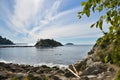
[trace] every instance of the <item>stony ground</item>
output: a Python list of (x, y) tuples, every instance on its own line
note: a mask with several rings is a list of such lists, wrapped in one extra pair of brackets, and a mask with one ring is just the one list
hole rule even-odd
[(114, 80), (116, 75), (119, 70), (119, 69), (120, 68), (115, 65), (108, 63), (103, 63), (100, 61), (95, 61), (90, 57), (87, 58), (79, 62), (74, 65), (76, 67), (77, 71), (81, 72), (79, 74), (79, 75), (81, 79), (79, 80)]
[(69, 70), (62, 68), (64, 69), (60, 69), (57, 67), (48, 67), (44, 65), (39, 67), (35, 67), (27, 65), (20, 65), (9, 63), (10, 64), (0, 63), (0, 80), (69, 80), (73, 79), (71, 80), (76, 80), (73, 74), (68, 71)]
[[(27, 65), (21, 65), (9, 63), (10, 64), (0, 63), (0, 80), (114, 80), (114, 78), (119, 68), (117, 66), (109, 64), (110, 63), (106, 64), (99, 61), (96, 62), (90, 57), (87, 58), (73, 65), (71, 65), (70, 64), (69, 69), (73, 71), (76, 75), (73, 75), (75, 74), (71, 73), (68, 69), (63, 68), (61, 69), (55, 66), (56, 67), (49, 67), (44, 65), (39, 67), (35, 67)], [(77, 78), (76, 76), (77, 75), (78, 76), (81, 78)]]

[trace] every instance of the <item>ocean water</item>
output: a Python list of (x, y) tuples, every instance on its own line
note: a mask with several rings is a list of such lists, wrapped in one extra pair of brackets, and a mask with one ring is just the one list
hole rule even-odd
[(28, 47), (22, 47), (6, 48), (0, 48), (0, 62), (13, 63), (21, 64), (36, 65), (49, 65), (47, 66), (62, 65), (60, 66), (65, 65), (69, 65), (74, 63), (80, 60), (81, 60), (86, 57), (88, 52), (89, 52), (92, 47), (92, 45), (72, 45), (68, 46), (63, 46), (52, 48), (44, 48)]

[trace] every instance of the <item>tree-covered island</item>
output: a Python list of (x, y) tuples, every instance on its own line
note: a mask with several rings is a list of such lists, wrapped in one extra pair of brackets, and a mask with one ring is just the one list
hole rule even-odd
[(40, 41), (39, 39), (35, 45), (35, 47), (54, 47), (61, 46), (63, 45), (59, 42), (52, 39), (40, 39)]
[(0, 37), (0, 45), (14, 45), (14, 44), (11, 40), (4, 38), (1, 36)]

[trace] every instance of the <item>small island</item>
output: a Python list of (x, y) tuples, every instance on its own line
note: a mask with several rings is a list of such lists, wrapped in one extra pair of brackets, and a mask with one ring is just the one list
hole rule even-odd
[(0, 37), (0, 45), (14, 45), (14, 44), (11, 40), (4, 38), (1, 36)]
[(40, 39), (40, 41), (39, 39), (35, 45), (35, 47), (51, 47), (64, 46), (59, 42), (58, 42), (52, 39)]
[(72, 43), (66, 43), (66, 45), (75, 45)]

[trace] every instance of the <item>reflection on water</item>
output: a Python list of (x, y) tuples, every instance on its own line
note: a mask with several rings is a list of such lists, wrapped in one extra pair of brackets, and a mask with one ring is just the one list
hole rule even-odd
[(48, 63), (59, 64), (63, 64), (65, 65), (74, 63), (79, 60), (83, 59), (87, 54), (88, 50), (89, 52), (92, 47), (93, 46), (88, 45), (84, 46), (75, 46), (71, 45), (73, 46), (64, 46), (52, 48), (41, 48), (29, 47), (25, 47), (21, 48), (23, 47), (13, 48), (0, 48), (0, 60), (3, 61), (14, 62), (12, 63), (26, 64), (35, 65), (43, 63)]

